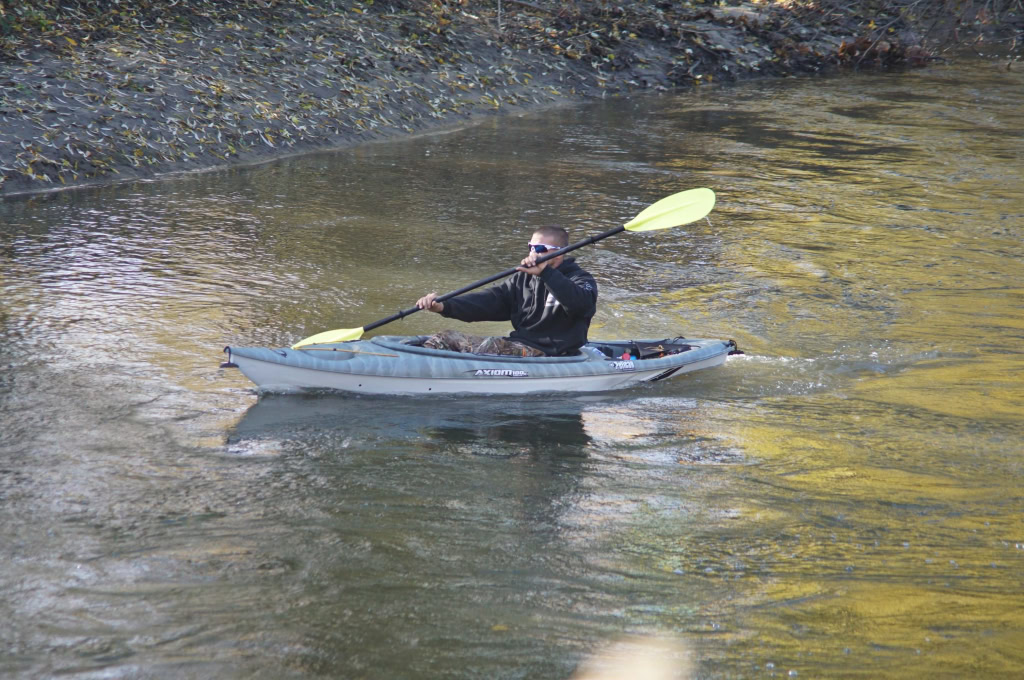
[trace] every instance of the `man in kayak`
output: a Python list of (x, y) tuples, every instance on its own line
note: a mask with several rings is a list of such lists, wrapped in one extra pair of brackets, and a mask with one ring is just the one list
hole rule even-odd
[(543, 227), (534, 232), (529, 243), (529, 254), (522, 261), (515, 274), (500, 284), (479, 292), (469, 293), (441, 302), (434, 301), (438, 293), (431, 293), (419, 299), (415, 306), (461, 321), (511, 321), (514, 329), (507, 338), (474, 336), (455, 331), (445, 331), (432, 336), (423, 345), (427, 347), (465, 352), (522, 356), (552, 356), (573, 354), (586, 342), (589, 326), (596, 311), (597, 285), (593, 277), (576, 263), (574, 258), (562, 256), (537, 264), (536, 260), (544, 254), (568, 245), (568, 233), (560, 227)]

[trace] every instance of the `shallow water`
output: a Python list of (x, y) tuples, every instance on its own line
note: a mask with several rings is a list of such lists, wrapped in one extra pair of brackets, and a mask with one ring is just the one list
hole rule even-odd
[[(0, 673), (12, 677), (568, 677), (583, 658), (625, 634), (674, 636), (701, 677), (1010, 677), (1024, 672), (1023, 342), (1024, 76), (975, 61), (898, 74), (770, 82), (669, 97), (641, 97), (488, 122), (468, 130), (225, 172), (0, 203), (0, 611)], [(625, 221), (660, 197), (694, 186), (712, 186), (720, 200), (709, 221), (650, 235), (623, 234), (579, 252), (581, 262), (600, 279), (601, 298), (591, 337), (732, 337), (748, 353), (715, 370), (620, 393), (582, 397), (419, 399), (257, 395), (237, 372), (217, 369), (222, 345), (284, 345), (322, 329), (360, 326), (409, 306), (425, 290), (448, 291), (514, 264), (536, 225), (562, 223), (579, 239)], [(419, 313), (380, 332), (423, 333), (456, 323)]]

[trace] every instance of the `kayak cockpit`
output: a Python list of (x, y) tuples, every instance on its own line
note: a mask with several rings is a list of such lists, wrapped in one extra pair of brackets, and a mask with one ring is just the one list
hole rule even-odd
[(525, 357), (505, 355), (468, 353), (449, 350), (436, 349), (423, 346), (423, 344), (430, 336), (422, 335), (420, 336), (375, 336), (370, 342), (387, 349), (433, 357), (465, 360), (547, 364), (556, 363), (571, 363), (587, 361), (590, 357), (586, 352), (580, 351), (573, 355), (549, 357)]
[(589, 342), (574, 354), (562, 356), (544, 357), (524, 357), (489, 354), (468, 353), (430, 348), (422, 346), (430, 336), (426, 335), (417, 336), (379, 336), (372, 338), (370, 342), (391, 350), (440, 357), (494, 361), (541, 363), (571, 363), (591, 360), (654, 359), (690, 351), (694, 346), (686, 343), (682, 337), (659, 340), (641, 340)]

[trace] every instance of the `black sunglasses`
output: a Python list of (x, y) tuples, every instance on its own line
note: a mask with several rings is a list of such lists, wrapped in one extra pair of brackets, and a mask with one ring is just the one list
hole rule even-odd
[(541, 244), (537, 244), (529, 243), (529, 249), (534, 252), (541, 254), (545, 253), (549, 251), (554, 251), (558, 250), (563, 246), (557, 246)]

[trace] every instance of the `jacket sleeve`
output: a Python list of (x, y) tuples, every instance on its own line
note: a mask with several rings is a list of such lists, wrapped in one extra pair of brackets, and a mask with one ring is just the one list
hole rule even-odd
[(511, 321), (512, 303), (512, 293), (508, 286), (508, 281), (485, 290), (471, 293), (467, 293), (445, 301), (442, 316), (468, 322), (481, 321)]
[(567, 311), (574, 316), (587, 317), (593, 316), (596, 311), (597, 289), (596, 282), (590, 274), (579, 269), (571, 277), (567, 277), (556, 269), (548, 266), (541, 272), (540, 277), (550, 292)]

